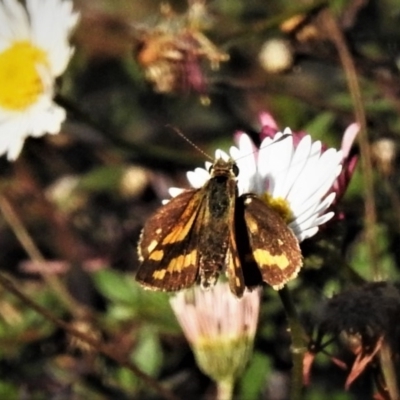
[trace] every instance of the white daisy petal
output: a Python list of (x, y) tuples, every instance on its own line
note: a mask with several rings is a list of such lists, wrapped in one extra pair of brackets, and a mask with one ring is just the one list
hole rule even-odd
[(315, 212), (314, 212), (306, 218), (302, 219), (304, 220), (297, 219), (292, 223), (296, 228), (302, 230), (300, 231), (304, 231), (318, 225), (320, 225), (315, 222), (321, 217), (322, 219), (325, 215), (319, 216), (319, 214)]
[(297, 234), (295, 231), (295, 234), (299, 241), (300, 242), (313, 236), (318, 232), (319, 228), (318, 227), (314, 227), (307, 230), (298, 232)]
[(328, 213), (323, 215), (319, 217), (314, 221), (314, 225), (317, 226), (323, 225), (324, 224), (328, 221), (333, 218), (334, 214), (334, 212), (330, 212)]
[(277, 193), (277, 196), (287, 198), (294, 185), (296, 184), (298, 176), (302, 173), (303, 169), (307, 162), (309, 155), (311, 151), (311, 137), (308, 135), (301, 140), (296, 148), (287, 171), (286, 180), (281, 192)]
[(241, 157), (241, 153), (240, 149), (234, 146), (233, 145), (230, 149), (230, 155), (233, 160), (237, 163), (239, 162)]
[(288, 224), (293, 230), (298, 238), (303, 234), (307, 233), (307, 237), (309, 237), (310, 233), (314, 231), (313, 235), (319, 230), (319, 226), (327, 222), (335, 215), (332, 211), (328, 213), (321, 216), (315, 215), (311, 218), (304, 222), (299, 224), (295, 223)]
[(304, 202), (312, 202), (316, 198), (322, 198), (332, 185), (337, 176), (338, 166), (341, 160), (341, 156), (336, 150), (332, 149), (332, 152), (325, 152), (320, 158), (319, 154), (319, 150), (314, 151), (310, 156), (307, 163), (303, 169), (301, 174), (296, 181), (288, 195), (288, 200), (293, 208), (301, 207)]
[[(54, 82), (55, 78), (63, 73), (70, 59), (72, 51), (68, 41), (71, 31), (77, 23), (78, 15), (72, 11), (73, 5), (71, 0), (26, 0), (26, 10), (18, 0), (3, 0), (0, 4), (0, 79), (1, 83), (0, 92), (0, 155), (7, 153), (9, 159), (15, 159), (21, 150), (25, 139), (29, 136), (39, 137), (47, 133), (54, 134), (59, 132), (62, 123), (66, 116), (65, 110), (54, 103), (52, 99)], [(7, 72), (11, 70), (15, 73), (11, 76)]]
[(30, 38), (29, 28), (28, 30), (29, 20), (22, 5), (14, 0), (4, 0), (4, 6), (3, 11), (4, 13), (1, 18), (1, 22), (0, 35), (10, 40), (14, 39), (16, 37), (21, 38), (22, 40)]
[(7, 158), (9, 161), (13, 161), (16, 160), (22, 149), (23, 147), (24, 141), (25, 140), (20, 138), (13, 141), (12, 145), (8, 147), (7, 154)]
[(308, 210), (303, 210), (302, 213), (298, 213), (295, 217), (294, 221), (297, 225), (305, 227), (306, 226), (311, 226), (315, 218), (322, 215), (325, 211), (329, 208), (336, 196), (336, 193), (332, 193), (319, 203), (315, 202)]
[(221, 159), (227, 162), (230, 158), (228, 154), (222, 150), (221, 149), (217, 149), (215, 153), (215, 159)]
[(171, 197), (175, 197), (177, 196), (183, 192), (184, 192), (184, 189), (181, 188), (171, 187), (168, 191)]
[[(247, 156), (254, 155), (256, 151), (256, 148), (253, 143), (251, 139), (247, 134), (244, 133), (240, 135), (238, 142), (238, 148), (240, 151), (240, 156), (245, 158)], [(231, 150), (237, 148), (233, 146), (232, 146)]]
[(337, 172), (338, 168), (329, 171), (325, 175), (325, 179), (323, 175), (318, 183), (320, 186), (316, 185), (309, 187), (310, 191), (308, 194), (308, 198), (302, 198), (296, 199), (297, 201), (290, 202), (292, 208), (296, 214), (301, 213), (305, 210), (307, 210), (310, 206), (316, 202), (320, 201), (332, 186), (337, 176)]
[(213, 164), (211, 162), (207, 161), (205, 163), (205, 167), (206, 171), (210, 171), (210, 167), (211, 168)]
[(268, 192), (274, 197), (284, 197), (283, 190), (286, 178), (294, 150), (293, 141), (291, 136), (282, 137), (281, 133), (276, 135), (272, 143), (266, 139), (261, 144), (258, 157), (258, 168), (261, 179), (265, 180), (268, 186)]
[[(312, 188), (315, 183), (314, 177), (316, 172), (316, 168), (320, 157), (321, 149), (321, 143), (317, 141), (317, 142), (312, 143), (308, 156), (307, 161), (303, 166), (295, 182), (290, 191), (287, 195), (287, 199), (291, 204), (294, 209), (298, 204), (300, 204), (309, 197), (309, 192), (314, 190)], [(294, 164), (292, 168), (297, 168)]]
[(72, 2), (63, 2), (51, 0), (27, 0), (27, 8), (31, 18), (32, 34), (32, 41), (47, 51), (49, 55), (49, 59), (51, 67), (55, 76), (60, 75), (65, 69), (71, 55), (70, 49), (68, 45), (68, 37), (65, 33), (70, 31), (76, 24), (78, 19), (78, 15), (72, 11)]
[(233, 160), (235, 160), (239, 170), (238, 181), (237, 179), (239, 194), (249, 192), (259, 192), (263, 188), (256, 186), (260, 181), (257, 174), (257, 166), (255, 153), (256, 149), (249, 136), (245, 134), (242, 134), (239, 139), (239, 148), (232, 146), (230, 150), (230, 154)]
[(187, 174), (187, 178), (192, 187), (196, 188), (200, 188), (210, 179), (210, 175), (205, 169), (201, 168), (197, 168), (193, 171), (188, 171)]

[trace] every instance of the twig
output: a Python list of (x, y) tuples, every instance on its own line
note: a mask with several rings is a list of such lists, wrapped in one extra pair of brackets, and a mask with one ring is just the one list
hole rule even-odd
[[(46, 260), (37, 247), (21, 220), (8, 200), (4, 195), (0, 195), (0, 209), (4, 218), (13, 231), (22, 246), (32, 261), (39, 263), (44, 263)], [(78, 316), (76, 315), (83, 311), (82, 305), (73, 298), (59, 279), (55, 275), (44, 272), (42, 274), (45, 281), (56, 295), (73, 315)]]
[(364, 182), (365, 214), (365, 225), (366, 239), (373, 279), (376, 281), (382, 280), (382, 276), (377, 259), (377, 250), (375, 236), (375, 228), (377, 219), (374, 194), (373, 179), (373, 173), (370, 148), (367, 134), (366, 117), (356, 70), (351, 54), (348, 48), (344, 37), (334, 17), (329, 9), (322, 10), (322, 13), (325, 29), (329, 34), (332, 41), (336, 48), (346, 76), (347, 82), (354, 106), (354, 111), (356, 119), (360, 126), (358, 137), (361, 155), (361, 165), (363, 170)]

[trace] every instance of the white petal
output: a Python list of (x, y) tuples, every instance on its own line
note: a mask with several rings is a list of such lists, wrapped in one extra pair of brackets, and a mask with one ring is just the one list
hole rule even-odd
[(293, 212), (297, 212), (298, 208), (308, 208), (309, 204), (323, 197), (331, 187), (337, 176), (340, 166), (341, 158), (341, 154), (333, 149), (331, 149), (324, 153), (319, 157), (317, 152), (314, 152), (310, 157), (302, 172), (301, 176), (299, 176), (292, 188), (288, 196), (288, 201), (290, 202)]
[(217, 149), (215, 152), (215, 159), (222, 159), (224, 161), (228, 162), (230, 158), (228, 154), (222, 150), (221, 149)]
[(188, 171), (187, 174), (187, 178), (191, 186), (195, 188), (200, 188), (210, 179), (210, 175), (205, 169), (201, 168), (197, 168), (193, 171)]
[(284, 138), (280, 132), (275, 137), (273, 143), (268, 138), (264, 139), (261, 145), (258, 157), (258, 168), (261, 179), (266, 183), (268, 192), (274, 197), (279, 197), (283, 195), (281, 191), (285, 181), (288, 171), (294, 150), (293, 141), (292, 137), (289, 135)]
[(318, 227), (314, 227), (305, 231), (295, 232), (297, 231), (293, 230), (296, 236), (299, 241), (300, 242), (315, 235), (318, 231), (319, 229)]
[(302, 174), (304, 168), (307, 163), (311, 150), (311, 136), (305, 136), (299, 143), (295, 150), (286, 174), (285, 185), (282, 184), (281, 191), (277, 191), (276, 196), (287, 198), (289, 197), (289, 194), (296, 183), (300, 174)]
[(182, 193), (183, 191), (184, 193), (184, 189), (180, 188), (172, 187), (168, 189), (168, 191), (171, 197), (175, 197)]
[(348, 126), (343, 135), (341, 149), (343, 153), (343, 158), (347, 158), (349, 154), (354, 141), (360, 129), (360, 127), (358, 123), (353, 123)]
[(323, 215), (319, 217), (314, 221), (314, 225), (317, 226), (323, 225), (324, 224), (331, 219), (332, 219), (335, 213), (334, 212), (330, 212), (328, 213)]
[(24, 140), (20, 138), (15, 140), (9, 145), (7, 152), (7, 159), (10, 161), (15, 161), (19, 155), (23, 147), (24, 141)]
[(68, 0), (27, 0), (27, 8), (31, 17), (32, 37), (32, 41), (39, 47), (45, 50), (48, 55), (51, 69), (54, 76), (58, 76), (63, 73), (67, 65), (72, 54), (71, 48), (68, 42), (71, 31), (77, 23), (78, 19), (78, 14), (73, 12), (72, 2)]
[(26, 40), (30, 38), (29, 22), (28, 17), (24, 8), (18, 1), (14, 0), (4, 0), (2, 6), (0, 3), (0, 36), (1, 38), (14, 41), (15, 40)]
[(256, 148), (248, 135), (242, 134), (239, 139), (239, 148), (232, 146), (230, 150), (230, 154), (238, 166), (239, 172), (237, 179), (239, 195), (243, 193), (252, 192), (257, 192), (263, 188), (257, 186), (260, 181), (258, 178), (256, 160)]

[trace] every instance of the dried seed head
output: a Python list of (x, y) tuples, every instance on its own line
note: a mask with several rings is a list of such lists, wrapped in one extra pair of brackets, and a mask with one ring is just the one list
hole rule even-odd
[(397, 148), (396, 144), (394, 140), (389, 138), (381, 138), (373, 143), (372, 148), (372, 155), (378, 169), (384, 176), (388, 176), (392, 174), (394, 161), (396, 157), (397, 153)]

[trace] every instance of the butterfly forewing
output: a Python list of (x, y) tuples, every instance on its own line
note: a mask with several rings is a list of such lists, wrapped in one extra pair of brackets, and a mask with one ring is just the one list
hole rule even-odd
[(196, 239), (192, 236), (193, 227), (201, 210), (201, 189), (185, 191), (171, 200), (157, 211), (146, 223), (143, 229), (139, 245), (139, 252), (142, 262), (136, 275), (136, 280), (146, 287), (154, 290), (175, 291), (192, 286), (196, 280), (198, 272), (198, 255)]
[(245, 222), (247, 229), (251, 250), (251, 256), (255, 261), (261, 273), (262, 280), (270, 285), (275, 289), (280, 289), (290, 280), (296, 277), (302, 265), (302, 256), (298, 241), (291, 229), (286, 224), (282, 217), (271, 208), (253, 194), (247, 194), (241, 196), (238, 201), (243, 202)]

